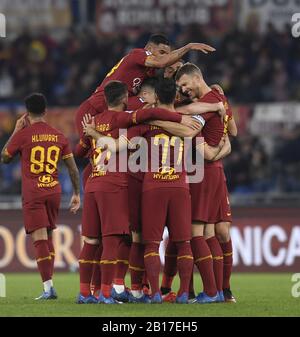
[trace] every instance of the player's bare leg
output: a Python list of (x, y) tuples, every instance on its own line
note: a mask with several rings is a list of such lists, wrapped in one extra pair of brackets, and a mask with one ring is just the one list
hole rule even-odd
[(97, 299), (92, 295), (91, 288), (91, 283), (93, 272), (94, 264), (99, 262), (95, 260), (96, 253), (99, 246), (99, 239), (95, 238), (85, 237), (84, 235), (83, 239), (84, 243), (79, 257), (79, 264), (80, 286), (80, 294), (78, 295), (77, 302), (79, 304), (93, 304), (97, 303)]
[(233, 259), (232, 240), (231, 242), (230, 230), (231, 222), (218, 222), (215, 226), (216, 235), (220, 243), (221, 248), (223, 253), (224, 264), (223, 275), (223, 290), (225, 301), (235, 303), (236, 301), (235, 297), (232, 294), (230, 286), (230, 279), (232, 271)]
[(211, 253), (206, 241), (204, 237), (204, 223), (194, 221), (192, 224), (192, 235), (191, 246), (195, 263), (198, 269), (202, 279), (203, 285), (203, 292), (198, 295), (195, 302), (200, 303), (209, 303), (218, 301), (218, 297), (216, 285), (213, 268), (213, 261)]
[(52, 275), (52, 260), (49, 249), (48, 242), (48, 234), (46, 228), (41, 228), (31, 233), (32, 238), (35, 250), (36, 259), (38, 267), (43, 283), (44, 290), (41, 296), (40, 296), (35, 300), (50, 299), (56, 299), (57, 297), (55, 290), (53, 286)]
[(133, 231), (132, 234), (132, 243), (129, 258), (129, 267), (131, 278), (131, 292), (128, 300), (132, 303), (150, 303), (150, 297), (143, 292), (143, 278), (145, 273), (145, 269), (144, 258), (145, 247), (142, 240), (142, 233)]
[(224, 302), (223, 289), (223, 252), (222, 250), (219, 242), (215, 235), (215, 225), (213, 224), (206, 224), (204, 228), (204, 236), (207, 243), (210, 249), (213, 259), (213, 266), (216, 283), (217, 288), (221, 302)]

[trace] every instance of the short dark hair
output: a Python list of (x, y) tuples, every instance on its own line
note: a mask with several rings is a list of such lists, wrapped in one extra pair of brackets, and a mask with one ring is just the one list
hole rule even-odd
[(35, 115), (43, 115), (45, 112), (47, 103), (46, 99), (44, 95), (40, 93), (33, 93), (29, 95), (24, 99), (24, 101), (25, 105), (28, 112)]
[(161, 78), (157, 83), (155, 90), (157, 96), (160, 103), (165, 104), (171, 104), (175, 101), (176, 93), (176, 84), (174, 80), (173, 79), (165, 78)]
[(104, 92), (107, 104), (110, 106), (114, 106), (119, 105), (124, 97), (128, 92), (128, 90), (126, 84), (120, 81), (109, 81), (104, 88)]
[(198, 74), (202, 75), (202, 73), (199, 67), (198, 68), (195, 64), (187, 62), (182, 66), (179, 68), (176, 74), (176, 81), (178, 81), (182, 76), (186, 74), (186, 75), (190, 75), (194, 73), (198, 73)]
[(146, 87), (148, 87), (154, 89), (155, 89), (156, 85), (157, 85), (158, 79), (154, 77), (150, 77), (152, 78), (148, 78), (143, 81), (140, 87), (140, 90)]
[(149, 39), (148, 42), (148, 43), (152, 43), (156, 45), (162, 44), (170, 46), (170, 42), (166, 36), (162, 34), (152, 34)]

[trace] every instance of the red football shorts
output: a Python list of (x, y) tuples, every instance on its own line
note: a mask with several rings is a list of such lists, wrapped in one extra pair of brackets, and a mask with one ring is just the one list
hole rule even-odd
[(85, 167), (82, 173), (82, 178), (83, 190), (84, 190), (86, 183), (88, 179), (92, 172), (92, 167), (91, 163), (88, 163)]
[(142, 203), (142, 233), (144, 241), (161, 241), (165, 225), (167, 226), (169, 231), (170, 240), (176, 242), (191, 240), (191, 202), (189, 190), (184, 188), (167, 187), (167, 188), (152, 189), (143, 192)]
[(219, 214), (223, 197), (223, 192), (224, 178), (223, 169), (219, 167), (212, 167), (208, 168), (205, 168), (203, 181), (199, 183), (191, 183), (190, 188), (192, 208), (192, 220), (207, 223), (214, 223), (218, 222), (219, 218)]
[(130, 230), (136, 232), (141, 232), (142, 230), (141, 210), (142, 204), (141, 206), (142, 197), (143, 181), (140, 180), (136, 178), (129, 174), (128, 177), (128, 194), (129, 210)]
[(82, 235), (93, 238), (98, 238), (106, 236), (129, 234), (128, 193), (127, 188), (121, 188), (115, 192), (105, 192), (101, 191), (84, 193), (84, 198), (82, 218)]
[(27, 234), (31, 233), (38, 229), (45, 228), (49, 230), (54, 230), (56, 227), (56, 222), (58, 215), (60, 205), (61, 195), (60, 193), (57, 193), (39, 197), (33, 201), (23, 202), (23, 216), (25, 229)]
[(230, 206), (229, 195), (226, 182), (226, 177), (223, 171), (222, 195), (221, 204), (219, 209), (218, 218), (217, 222), (232, 222), (231, 208)]

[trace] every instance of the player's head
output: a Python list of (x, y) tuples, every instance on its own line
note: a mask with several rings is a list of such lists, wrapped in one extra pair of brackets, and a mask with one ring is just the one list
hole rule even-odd
[(201, 97), (201, 86), (204, 80), (203, 81), (203, 76), (201, 70), (194, 64), (190, 63), (186, 63), (180, 68), (178, 70), (176, 74), (176, 82), (180, 89), (182, 93), (192, 99)]
[(176, 95), (176, 84), (174, 80), (166, 78), (162, 78), (158, 80), (155, 90), (156, 95), (158, 100), (160, 104), (170, 105), (174, 103)]
[(156, 101), (155, 88), (158, 80), (155, 78), (148, 78), (144, 80), (140, 88), (139, 95), (139, 97), (141, 97), (145, 103), (149, 104), (153, 104), (157, 102)]
[(126, 110), (128, 103), (128, 90), (126, 84), (120, 81), (111, 81), (105, 86), (104, 91), (105, 97), (107, 105), (111, 108), (123, 105), (123, 110)]
[(151, 35), (145, 47), (148, 51), (149, 51), (155, 56), (163, 55), (165, 54), (169, 54), (171, 50), (170, 43), (166, 36), (165, 36), (161, 34), (155, 34)]
[(32, 93), (24, 99), (24, 101), (27, 111), (31, 117), (39, 117), (44, 115), (46, 111), (46, 107), (47, 103), (46, 99), (44, 95), (40, 93)]

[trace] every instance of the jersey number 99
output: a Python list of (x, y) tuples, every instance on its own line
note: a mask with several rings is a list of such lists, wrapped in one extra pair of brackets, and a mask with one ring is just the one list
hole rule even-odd
[(57, 163), (59, 158), (60, 148), (56, 146), (50, 146), (49, 148), (45, 149), (44, 147), (40, 146), (32, 147), (30, 160), (31, 162), (30, 169), (31, 173), (38, 174), (45, 172), (49, 174), (53, 174), (56, 171), (57, 167)]

